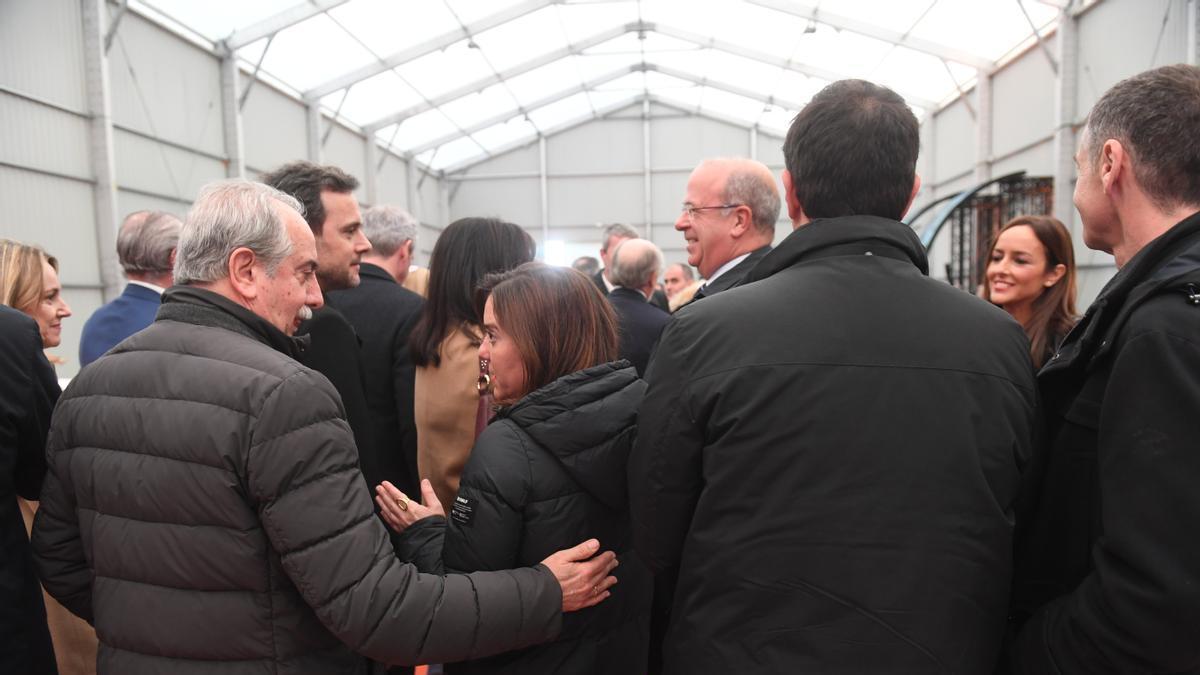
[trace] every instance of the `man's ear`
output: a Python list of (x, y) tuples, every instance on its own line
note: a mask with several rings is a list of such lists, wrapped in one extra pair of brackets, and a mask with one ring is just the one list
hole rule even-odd
[(1098, 173), (1105, 193), (1110, 195), (1115, 187), (1124, 177), (1126, 160), (1128, 154), (1119, 140), (1108, 138), (1102, 146), (1097, 168)]
[(789, 218), (792, 221), (794, 229), (806, 224), (811, 221), (805, 213), (796, 193), (794, 188), (793, 179), (789, 171), (785, 169), (782, 173), (782, 180), (784, 187), (785, 197), (785, 201)]
[(235, 250), (230, 256), (228, 261), (229, 279), (230, 285), (239, 295), (248, 300), (252, 300), (256, 298), (259, 292), (258, 285), (264, 270), (257, 264), (257, 256), (248, 248), (242, 247)]
[(921, 178), (919, 174), (914, 174), (914, 181), (911, 192), (906, 205), (900, 214), (900, 220), (907, 214), (913, 203), (917, 194), (919, 193), (921, 185)]

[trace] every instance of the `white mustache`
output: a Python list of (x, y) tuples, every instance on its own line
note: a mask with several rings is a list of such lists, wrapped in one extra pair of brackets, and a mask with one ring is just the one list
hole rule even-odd
[(300, 309), (297, 314), (297, 316), (301, 321), (305, 321), (309, 320), (313, 317), (313, 313), (311, 308), (306, 305), (302, 305)]

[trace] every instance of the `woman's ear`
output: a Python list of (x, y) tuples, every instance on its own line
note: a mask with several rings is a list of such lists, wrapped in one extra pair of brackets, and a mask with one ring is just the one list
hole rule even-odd
[(1061, 263), (1046, 272), (1044, 276), (1044, 287), (1049, 288), (1055, 285), (1058, 281), (1062, 279), (1067, 270), (1066, 266)]

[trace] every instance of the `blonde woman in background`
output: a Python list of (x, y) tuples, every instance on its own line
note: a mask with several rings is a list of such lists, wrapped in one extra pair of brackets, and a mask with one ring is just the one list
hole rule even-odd
[[(0, 238), (0, 304), (19, 310), (36, 320), (45, 350), (61, 345), (61, 325), (64, 318), (71, 316), (71, 311), (62, 295), (61, 284), (58, 277), (58, 261), (38, 247)], [(86, 622), (71, 614), (49, 595), (44, 594), (47, 619), (60, 675), (93, 675), (96, 671), (97, 639), (94, 631)], [(20, 507), (28, 535), (38, 503), (19, 499)]]

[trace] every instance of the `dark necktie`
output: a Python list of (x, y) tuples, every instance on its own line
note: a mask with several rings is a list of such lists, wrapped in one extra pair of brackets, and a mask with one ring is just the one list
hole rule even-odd
[(706, 289), (708, 288), (708, 284), (704, 284), (698, 289), (693, 296), (693, 301), (698, 300), (703, 298), (707, 296)]

